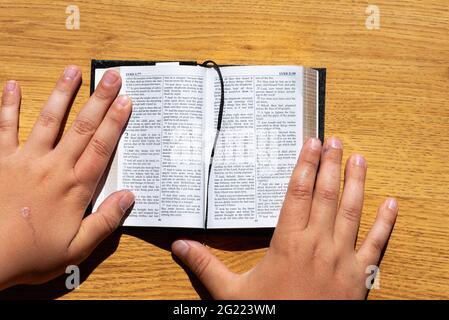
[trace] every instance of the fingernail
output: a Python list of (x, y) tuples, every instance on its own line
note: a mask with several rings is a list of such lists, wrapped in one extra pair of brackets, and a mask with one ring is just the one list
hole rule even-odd
[(128, 96), (126, 95), (122, 95), (117, 98), (117, 102), (120, 106), (124, 107), (128, 105), (130, 100)]
[(179, 257), (185, 257), (187, 254), (190, 247), (188, 243), (186, 241), (182, 240), (176, 240), (172, 245), (172, 250), (175, 255)]
[(311, 138), (310, 144), (310, 148), (313, 150), (319, 150), (321, 146), (321, 143), (319, 139), (315, 138)]
[(329, 137), (328, 143), (332, 148), (337, 149), (342, 149), (342, 145), (340, 140), (338, 138), (332, 137), (330, 139)]
[(394, 211), (397, 210), (398, 206), (396, 199), (392, 198), (389, 198), (387, 201), (387, 206), (389, 209)]
[(115, 71), (107, 71), (103, 78), (104, 83), (110, 85), (114, 84), (118, 79), (119, 77), (118, 73)]
[(355, 155), (354, 157), (354, 161), (355, 165), (360, 166), (365, 166), (366, 161), (365, 160), (363, 156), (359, 155)]
[(71, 80), (74, 80), (77, 74), (78, 74), (78, 70), (76, 68), (72, 67), (66, 67), (64, 71), (64, 78)]
[(131, 207), (135, 200), (135, 197), (133, 193), (129, 191), (122, 195), (122, 196), (119, 201), (119, 206), (121, 209), (123, 213), (123, 214), (127, 212), (130, 207)]
[(14, 80), (10, 80), (6, 82), (6, 86), (5, 87), (6, 91), (14, 91), (14, 90), (16, 86), (16, 81)]

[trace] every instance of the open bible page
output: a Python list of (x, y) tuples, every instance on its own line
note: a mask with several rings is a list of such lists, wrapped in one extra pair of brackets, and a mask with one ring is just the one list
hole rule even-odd
[(120, 93), (129, 95), (133, 102), (133, 111), (126, 129), (122, 136), (117, 149), (116, 161), (116, 189), (129, 189), (136, 194), (136, 202), (130, 215), (123, 224), (129, 226), (193, 227), (203, 229), (204, 205), (203, 122), (205, 74), (204, 68), (194, 66), (160, 65), (158, 66), (143, 66), (119, 67), (122, 78), (122, 88)]
[[(302, 118), (303, 103), (302, 94), (303, 68), (294, 66), (249, 66), (245, 67), (221, 67), (225, 85), (225, 103), (221, 130), (215, 153), (208, 197), (208, 228), (246, 228), (275, 227), (276, 225), (291, 173), (295, 165), (303, 141)], [(215, 129), (217, 116), (220, 92), (218, 77), (211, 72), (207, 85), (214, 88), (212, 97), (208, 97), (208, 108), (213, 108), (207, 114), (214, 114), (214, 121), (206, 119), (209, 129), (212, 122)], [(205, 154), (210, 154), (211, 144), (207, 143)]]

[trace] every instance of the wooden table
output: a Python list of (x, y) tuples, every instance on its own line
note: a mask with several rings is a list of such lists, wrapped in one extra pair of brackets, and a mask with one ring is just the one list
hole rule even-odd
[[(345, 156), (356, 151), (365, 155), (369, 164), (365, 206), (359, 242), (374, 219), (377, 206), (385, 196), (394, 195), (400, 200), (400, 215), (381, 266), (381, 289), (370, 292), (371, 299), (408, 298), (449, 298), (449, 16), (448, 1), (375, 1), (380, 11), (380, 29), (370, 30), (365, 26), (367, 2), (343, 0), (332, 3), (325, 1), (234, 1), (220, 2), (197, 0), (190, 4), (185, 1), (56, 1), (52, 4), (41, 4), (38, 0), (3, 1), (0, 5), (0, 81), (17, 78), (23, 89), (20, 139), (25, 140), (40, 109), (64, 66), (68, 64), (80, 65), (84, 73), (84, 82), (69, 118), (69, 125), (89, 95), (90, 59), (204, 60), (212, 59), (220, 63), (249, 64), (295, 64), (328, 68), (326, 107), (326, 135), (338, 135), (345, 144)], [(74, 298), (188, 298), (209, 297), (204, 288), (173, 259), (169, 247), (172, 240), (184, 234), (175, 231), (142, 229), (138, 231), (122, 230), (105, 241), (81, 267), (83, 282), (80, 289), (66, 293), (63, 276), (45, 285), (16, 287), (3, 293), (1, 297)], [(197, 235), (234, 271), (242, 272), (253, 266), (264, 253), (269, 240), (265, 237), (248, 235)], [(77, 4), (80, 10), (80, 30), (66, 30), (66, 6)]]

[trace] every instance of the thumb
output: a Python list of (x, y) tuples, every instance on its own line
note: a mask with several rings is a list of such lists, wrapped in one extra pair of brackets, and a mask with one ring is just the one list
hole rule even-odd
[(235, 286), (238, 275), (232, 272), (215, 256), (204, 246), (196, 241), (186, 240), (177, 240), (172, 245), (172, 251), (181, 261), (187, 265), (192, 272), (196, 275), (209, 291), (214, 298), (219, 299), (229, 299), (234, 293), (232, 289)]
[(79, 230), (69, 246), (68, 252), (70, 260), (80, 262), (86, 258), (95, 248), (98, 244), (114, 231), (119, 225), (125, 214), (134, 202), (135, 198), (132, 192), (125, 190), (116, 192), (107, 197), (94, 213), (91, 214), (82, 220)]

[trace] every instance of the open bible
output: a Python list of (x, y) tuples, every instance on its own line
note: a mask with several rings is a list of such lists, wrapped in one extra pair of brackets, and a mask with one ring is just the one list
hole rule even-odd
[[(120, 140), (102, 189), (94, 203), (94, 209), (112, 192), (122, 189), (129, 189), (136, 194), (136, 202), (131, 212), (124, 222), (125, 226), (179, 227), (196, 228), (275, 228), (290, 177), (303, 143), (309, 137), (324, 137), (324, 104), (325, 70), (294, 66), (222, 66), (214, 68), (192, 62), (157, 62), (92, 60), (91, 93), (107, 69), (114, 68), (121, 74), (122, 80), (121, 94), (128, 94), (133, 102), (133, 110), (127, 126)], [(220, 131), (215, 142), (221, 100), (222, 91), (224, 96)]]

